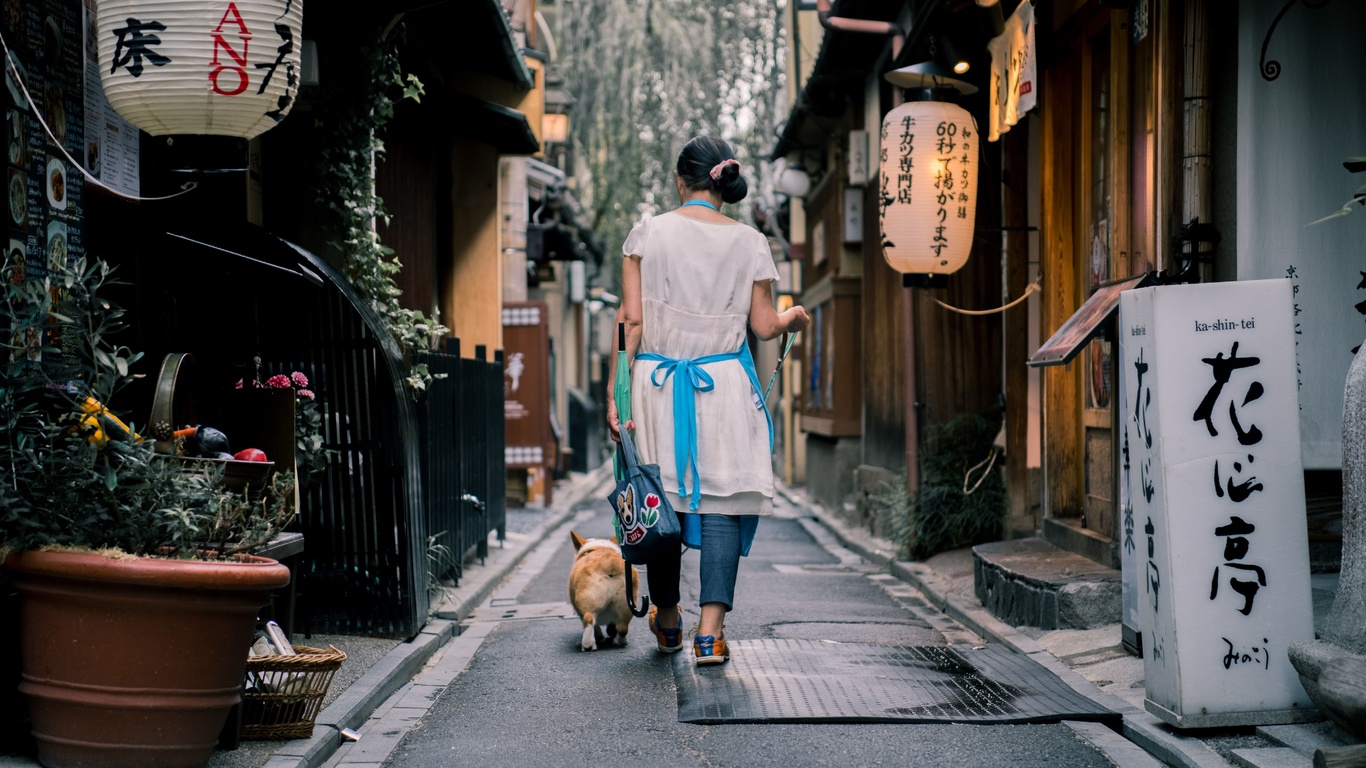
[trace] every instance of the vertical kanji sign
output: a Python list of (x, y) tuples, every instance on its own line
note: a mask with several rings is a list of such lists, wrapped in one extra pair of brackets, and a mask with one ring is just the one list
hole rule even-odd
[(1176, 727), (1274, 724), (1314, 719), (1315, 712), (1286, 653), (1291, 643), (1314, 639), (1296, 374), (1293, 306), (1290, 280), (1261, 280), (1137, 289), (1120, 295), (1123, 555), (1131, 608), (1136, 608), (1143, 637), (1147, 710)]

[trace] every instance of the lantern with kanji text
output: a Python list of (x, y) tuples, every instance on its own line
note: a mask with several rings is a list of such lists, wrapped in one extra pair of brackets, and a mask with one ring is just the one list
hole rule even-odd
[(946, 100), (954, 95), (976, 91), (975, 86), (949, 78), (924, 76), (908, 68), (890, 73), (885, 77), (892, 83), (906, 88), (907, 101), (885, 115), (880, 134), (879, 220), (884, 258), (899, 273), (935, 276), (954, 273), (967, 263), (974, 235), (978, 157), (977, 123), (965, 109)]
[(96, 21), (97, 47), (103, 87), (110, 105), (127, 121), (154, 136), (190, 134), (253, 138), (282, 121), (294, 104), (301, 76), (302, 0), (239, 0), (232, 2), (201, 0), (99, 0)]

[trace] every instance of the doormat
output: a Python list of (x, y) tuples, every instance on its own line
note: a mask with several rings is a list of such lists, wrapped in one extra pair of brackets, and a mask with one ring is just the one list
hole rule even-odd
[(680, 722), (704, 724), (776, 722), (881, 723), (1052, 723), (1069, 720), (1118, 723), (1122, 716), (1081, 695), (1036, 661), (1008, 649), (990, 646), (974, 651), (971, 646), (889, 646), (788, 639), (731, 641), (732, 657), (726, 664), (698, 668), (690, 652), (676, 654), (673, 661)]

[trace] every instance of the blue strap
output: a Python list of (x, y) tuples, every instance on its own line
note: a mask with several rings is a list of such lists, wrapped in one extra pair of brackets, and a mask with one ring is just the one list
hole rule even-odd
[(700, 206), (709, 208), (719, 213), (719, 209), (714, 205), (708, 201), (700, 199), (693, 199), (681, 204), (679, 208), (693, 206)]
[[(700, 502), (700, 475), (697, 463), (698, 453), (695, 392), (714, 390), (715, 380), (701, 367), (707, 364), (729, 360), (739, 360), (746, 371), (757, 397), (760, 390), (752, 357), (746, 344), (742, 343), (740, 349), (734, 352), (709, 355), (691, 359), (676, 359), (649, 352), (638, 353), (635, 359), (658, 362), (650, 375), (650, 382), (657, 387), (662, 387), (673, 376), (673, 404), (676, 470), (678, 476), (680, 497), (689, 499), (689, 510), (697, 510)], [(772, 451), (773, 431), (771, 417), (765, 405), (760, 402), (768, 424), (770, 452)], [(693, 488), (690, 494), (686, 488), (686, 476), (689, 469), (692, 473)]]

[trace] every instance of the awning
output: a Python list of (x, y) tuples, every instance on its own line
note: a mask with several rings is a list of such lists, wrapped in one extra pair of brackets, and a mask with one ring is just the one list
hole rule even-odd
[(540, 198), (546, 189), (563, 189), (567, 184), (567, 176), (565, 172), (547, 163), (529, 157), (526, 164), (528, 187), (533, 197)]
[(1101, 333), (1107, 322), (1117, 313), (1119, 297), (1123, 291), (1157, 284), (1156, 273), (1146, 273), (1097, 286), (1089, 299), (1038, 349), (1028, 362), (1029, 367), (1039, 367), (1067, 364), (1095, 337)]
[(409, 38), (428, 50), (434, 61), (439, 61), (442, 69), (451, 72), (461, 69), (471, 70), (512, 82), (525, 89), (534, 88), (535, 80), (523, 57), (523, 50), (516, 42), (509, 20), (500, 0), (444, 0), (418, 7), (407, 13)]
[[(832, 30), (825, 30), (809, 77), (791, 110), (769, 159), (774, 160), (797, 148), (822, 141), (828, 134), (827, 126), (810, 126), (809, 137), (805, 129), (810, 117), (832, 111), (842, 93), (861, 91), (864, 78), (882, 52), (887, 38), (870, 34)], [(843, 0), (836, 4), (835, 15), (879, 21), (894, 21), (904, 6), (904, 0)]]
[(567, 175), (553, 165), (529, 157), (526, 164), (528, 195), (540, 204), (533, 209), (532, 219), (528, 227), (528, 256), (534, 260), (591, 260), (599, 266), (603, 262), (603, 251), (590, 229), (580, 224), (583, 217), (582, 206), (567, 188)]
[(449, 106), (450, 110), (440, 110), (457, 117), (449, 122), (451, 135), (470, 139), (493, 146), (502, 154), (516, 155), (533, 153), (540, 150), (540, 145), (524, 113), (515, 109), (460, 93), (448, 92), (435, 97), (439, 107)]

